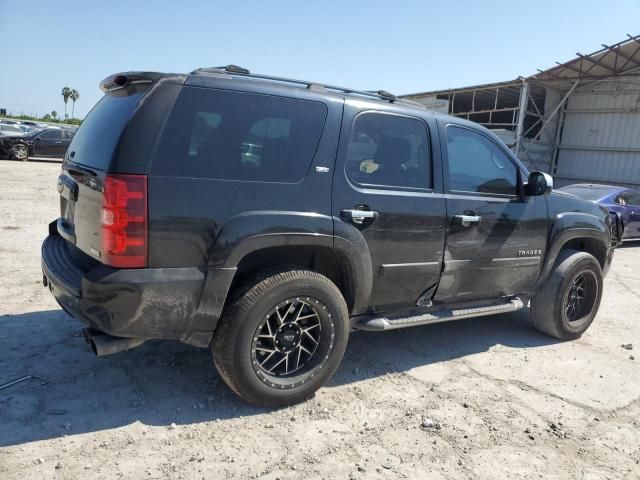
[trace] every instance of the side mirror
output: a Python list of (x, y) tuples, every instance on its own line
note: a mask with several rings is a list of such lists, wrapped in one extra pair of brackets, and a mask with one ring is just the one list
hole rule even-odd
[(553, 178), (549, 174), (541, 172), (531, 172), (524, 187), (524, 191), (527, 196), (537, 196), (550, 194), (553, 189)]

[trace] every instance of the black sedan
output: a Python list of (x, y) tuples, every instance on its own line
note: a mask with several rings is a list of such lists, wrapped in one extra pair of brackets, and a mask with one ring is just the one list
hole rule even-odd
[(25, 161), (30, 157), (41, 157), (62, 158), (66, 151), (75, 133), (75, 130), (63, 128), (46, 128), (31, 131), (21, 135), (8, 135), (0, 137), (0, 157)]

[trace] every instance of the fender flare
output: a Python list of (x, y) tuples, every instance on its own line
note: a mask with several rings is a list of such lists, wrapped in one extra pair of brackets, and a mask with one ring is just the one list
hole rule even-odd
[[(253, 211), (240, 214), (226, 222), (212, 247), (209, 257), (209, 268), (235, 269), (245, 256), (253, 252), (266, 248), (284, 246), (314, 246), (328, 248), (336, 255), (342, 272), (347, 295), (352, 299), (351, 314), (362, 313), (368, 304), (373, 282), (371, 256), (365, 239), (357, 229), (334, 217), (313, 213), (282, 211)], [(271, 226), (278, 225), (277, 229)]]
[(373, 285), (373, 270), (370, 252), (366, 240), (360, 231), (352, 225), (346, 223), (338, 218), (334, 217), (334, 250), (339, 254), (347, 269), (351, 283), (353, 303), (350, 314), (355, 315), (365, 312), (369, 304)]
[(575, 239), (593, 239), (601, 242), (607, 256), (611, 247), (608, 242), (610, 241), (609, 229), (605, 221), (593, 215), (581, 212), (568, 212), (559, 214), (554, 219), (549, 236), (548, 246), (541, 272), (536, 285), (536, 289), (544, 283), (553, 269), (557, 258), (564, 245), (568, 242)]
[(211, 248), (208, 257), (210, 266), (221, 268), (236, 268), (242, 259), (248, 254), (257, 250), (277, 246), (287, 246), (314, 245), (328, 247), (332, 246), (333, 221), (330, 216), (307, 212), (279, 211), (248, 211), (235, 216), (228, 220), (222, 228)]

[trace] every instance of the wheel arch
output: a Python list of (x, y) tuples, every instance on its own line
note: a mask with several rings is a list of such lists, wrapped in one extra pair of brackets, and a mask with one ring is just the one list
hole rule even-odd
[(358, 230), (335, 226), (341, 231), (333, 233), (334, 224), (342, 224), (328, 216), (310, 213), (280, 212), (249, 212), (235, 217), (225, 225), (217, 239), (210, 255), (209, 265), (236, 270), (229, 291), (229, 297), (241, 286), (263, 272), (276, 270), (285, 267), (311, 269), (331, 279), (341, 291), (352, 315), (363, 312), (367, 307), (372, 286), (372, 271), (370, 254), (364, 238)]
[(350, 312), (354, 305), (355, 299), (355, 286), (344, 259), (340, 254), (332, 248), (324, 245), (292, 244), (266, 246), (249, 252), (238, 262), (236, 273), (230, 288), (231, 294), (267, 272), (275, 272), (284, 268), (289, 269), (312, 270), (323, 275), (331, 280), (336, 285), (343, 295)]
[(589, 214), (578, 212), (558, 215), (553, 223), (549, 243), (541, 272), (536, 287), (537, 288), (546, 281), (554, 266), (560, 252), (567, 250), (575, 250), (587, 252), (595, 257), (604, 272), (606, 272), (611, 258), (611, 248), (609, 230), (605, 220)]
[(23, 147), (26, 149), (27, 153), (27, 159), (29, 158), (28, 157), (33, 155), (34, 151), (32, 145), (31, 145), (27, 142), (23, 140), (19, 140), (9, 147), (9, 151), (11, 155), (15, 149), (19, 147)]

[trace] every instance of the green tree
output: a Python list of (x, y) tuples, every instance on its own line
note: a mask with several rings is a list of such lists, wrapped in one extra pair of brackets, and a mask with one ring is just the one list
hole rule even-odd
[(67, 110), (67, 104), (70, 97), (72, 93), (72, 90), (67, 86), (66, 86), (62, 88), (61, 95), (63, 96), (63, 100), (65, 105), (65, 121), (68, 117)]
[(58, 114), (57, 111), (55, 111), (55, 110), (51, 112), (51, 117), (55, 120)]
[(80, 98), (80, 94), (79, 93), (76, 89), (72, 89), (69, 99), (70, 98), (72, 102), (72, 113), (71, 118), (74, 118), (74, 112), (75, 102)]

